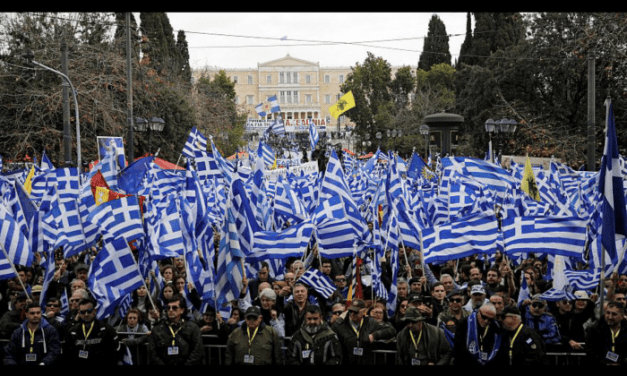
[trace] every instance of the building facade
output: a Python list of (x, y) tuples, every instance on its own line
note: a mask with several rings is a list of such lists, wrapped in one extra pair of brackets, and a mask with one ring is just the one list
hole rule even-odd
[[(222, 69), (231, 81), (235, 82), (236, 104), (240, 112), (247, 113), (251, 124), (261, 124), (261, 126), (247, 128), (247, 134), (260, 134), (260, 130), (280, 116), (288, 132), (304, 132), (309, 118), (319, 127), (322, 137), (326, 137), (331, 144), (341, 144), (343, 148), (355, 149), (355, 140), (351, 137), (352, 129), (356, 126), (347, 116), (340, 116), (337, 120), (330, 115), (329, 108), (338, 102), (343, 93), (339, 89), (352, 71), (351, 67), (320, 67), (319, 63), (291, 57), (289, 54), (282, 58), (258, 64), (256, 68), (245, 69), (207, 68), (193, 71), (193, 76), (195, 80), (203, 76), (212, 80)], [(254, 107), (276, 95), (281, 111), (269, 114), (263, 119), (257, 113)], [(398, 70), (393, 67), (393, 74)]]

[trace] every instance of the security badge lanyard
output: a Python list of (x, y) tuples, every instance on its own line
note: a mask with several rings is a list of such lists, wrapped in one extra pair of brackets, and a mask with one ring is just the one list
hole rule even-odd
[(513, 347), (515, 340), (520, 332), (523, 326), (521, 323), (516, 331), (516, 332), (510, 341), (509, 352), (509, 361), (510, 365), (513, 365)]
[(176, 336), (183, 326), (184, 325), (180, 325), (180, 326), (175, 332), (170, 324), (168, 326), (172, 335), (172, 344), (168, 349), (168, 355), (173, 355), (171, 356), (178, 355), (179, 351), (178, 346), (176, 346)]
[(25, 360), (28, 362), (33, 361), (37, 361), (37, 354), (33, 353), (34, 349), (35, 330), (31, 330), (29, 327), (28, 329), (30, 336), (30, 349), (29, 353), (26, 354)]
[(254, 331), (251, 337), (250, 328), (247, 327), (248, 341), (248, 354), (244, 354), (244, 363), (249, 364), (253, 364), (254, 360), (254, 355), (250, 354), (252, 343), (256, 335), (259, 328), (259, 325)]
[(487, 352), (484, 352), (483, 349), (483, 345), (484, 339), (487, 335), (489, 330), (490, 325), (487, 325), (485, 329), (483, 334), (480, 337), (480, 355), (483, 360), (487, 360), (488, 356)]
[(352, 321), (350, 323), (351, 328), (354, 330), (357, 336), (357, 346), (353, 348), (353, 355), (359, 356), (363, 356), (363, 348), (359, 346), (360, 344), (360, 338), (359, 333), (361, 329), (361, 327), (363, 323), (363, 317), (358, 328), (355, 328)]
[(85, 330), (85, 324), (82, 325), (83, 335), (84, 333), (84, 338), (83, 349), (79, 351), (79, 358), (82, 358), (87, 359), (88, 357), (88, 352), (85, 348), (89, 335), (90, 335), (94, 325), (94, 322), (92, 321), (88, 331), (86, 333)]
[(414, 346), (415, 352), (415, 356), (412, 358), (411, 363), (413, 365), (420, 365), (420, 361), (418, 358), (418, 346), (420, 342), (422, 335), (423, 331), (421, 329), (417, 339), (414, 338), (413, 332), (409, 329), (410, 336)]
[(615, 334), (610, 328), (610, 334), (612, 342), (611, 347), (611, 351), (607, 351), (606, 358), (611, 361), (615, 363), (619, 361), (619, 356), (615, 351), (615, 340), (618, 336), (620, 332), (620, 328)]

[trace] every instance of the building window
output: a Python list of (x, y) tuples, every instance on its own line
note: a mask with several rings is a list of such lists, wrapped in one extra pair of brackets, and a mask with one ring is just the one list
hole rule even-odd
[(309, 84), (311, 83), (311, 75), (306, 75), (305, 78), (306, 83)]
[(235, 104), (238, 105), (240, 104), (240, 100), (239, 96), (236, 96), (235, 99)]
[(294, 103), (298, 104), (299, 102), (299, 98), (298, 91), (293, 91), (293, 103)]
[(280, 91), (279, 94), (279, 100), (281, 104), (285, 104), (286, 102), (286, 92), (284, 91)]
[(238, 76), (233, 76), (233, 81), (234, 83), (238, 83)]
[(325, 100), (325, 104), (330, 104), (331, 102), (331, 95), (326, 95), (324, 96)]
[(267, 84), (271, 84), (272, 82), (272, 77), (271, 75), (267, 75), (266, 78), (266, 82)]
[(339, 75), (338, 79), (340, 84), (344, 83), (344, 75)]
[(298, 83), (298, 74), (297, 72), (293, 72), (293, 83), (296, 84)]
[(248, 84), (253, 84), (253, 77), (251, 76), (246, 77), (248, 78)]
[(245, 98), (247, 98), (247, 104), (251, 105), (254, 104), (254, 97), (251, 95), (249, 95)]
[(325, 75), (324, 78), (324, 83), (330, 83), (330, 77), (329, 75)]
[(305, 101), (307, 104), (311, 104), (312, 102), (312, 95), (310, 94), (306, 94), (305, 97)]

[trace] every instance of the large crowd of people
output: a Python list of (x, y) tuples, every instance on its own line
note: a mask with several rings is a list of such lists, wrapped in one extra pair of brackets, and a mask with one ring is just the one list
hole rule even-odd
[[(158, 273), (152, 273), (145, 285), (133, 292), (130, 306), (123, 317), (96, 318), (97, 302), (89, 290), (88, 268), (94, 249), (66, 260), (57, 251), (57, 269), (52, 282), (42, 291), (43, 271), (36, 262), (33, 267), (18, 267), (18, 277), (0, 282), (0, 336), (3, 364), (10, 364), (179, 365), (222, 364), (227, 365), (323, 365), (363, 365), (376, 364), (417, 365), (489, 365), (550, 364), (549, 353), (577, 354), (578, 364), (624, 364), (627, 360), (627, 322), (624, 317), (627, 292), (627, 276), (613, 274), (606, 279), (603, 291), (576, 291), (573, 299), (552, 299), (542, 294), (551, 288), (552, 280), (547, 274), (547, 262), (532, 255), (517, 266), (498, 253), (491, 259), (468, 257), (438, 265), (422, 264), (419, 251), (401, 248), (399, 275), (394, 276), (386, 258), (382, 260), (382, 284), (397, 295), (393, 302), (377, 297), (365, 262), (354, 272), (352, 258), (325, 259), (318, 256), (314, 246), (303, 259), (287, 259), (283, 270), (277, 271), (267, 262), (259, 263), (256, 274), (243, 278), (241, 296), (231, 301), (227, 316), (223, 307), (206, 306), (186, 278), (185, 260), (181, 258), (163, 259)], [(326, 295), (300, 278), (308, 269), (318, 269), (335, 287), (335, 292)], [(213, 345), (220, 345), (225, 351), (219, 355), (205, 350)]]

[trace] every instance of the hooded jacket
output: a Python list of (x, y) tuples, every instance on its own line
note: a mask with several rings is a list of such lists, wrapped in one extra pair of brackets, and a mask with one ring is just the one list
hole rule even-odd
[(29, 320), (25, 320), (12, 334), (10, 340), (4, 349), (5, 353), (4, 362), (5, 365), (53, 365), (61, 353), (61, 343), (57, 330), (43, 317), (39, 326), (34, 332), (34, 338), (31, 339), (31, 335), (27, 325)]

